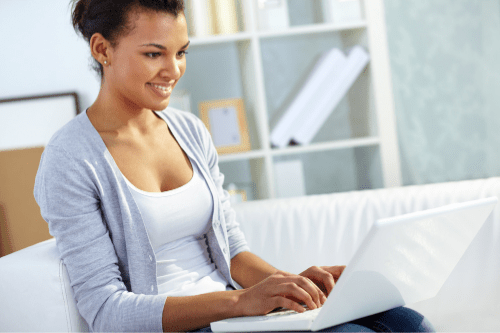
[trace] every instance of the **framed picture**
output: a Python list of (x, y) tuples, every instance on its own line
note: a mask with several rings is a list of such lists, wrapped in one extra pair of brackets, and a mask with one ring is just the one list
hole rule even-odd
[(247, 151), (251, 149), (243, 100), (241, 99), (228, 99), (224, 100), (201, 102), (199, 105), (200, 113), (200, 117), (210, 131), (215, 146), (219, 154), (235, 153), (240, 152)]
[(73, 118), (79, 113), (79, 103), (77, 94), (73, 92), (47, 95), (29, 96), (0, 100), (0, 151), (4, 150), (23, 149), (37, 147), (44, 147), (55, 132)]

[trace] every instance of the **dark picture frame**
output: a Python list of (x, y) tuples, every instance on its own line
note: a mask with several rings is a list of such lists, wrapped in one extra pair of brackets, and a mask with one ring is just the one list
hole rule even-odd
[(73, 118), (81, 112), (79, 102), (78, 94), (75, 92), (64, 92), (64, 93), (24, 96), (5, 99), (0, 99), (0, 150), (6, 150), (21, 149), (44, 146), (56, 130), (63, 126), (66, 122)]

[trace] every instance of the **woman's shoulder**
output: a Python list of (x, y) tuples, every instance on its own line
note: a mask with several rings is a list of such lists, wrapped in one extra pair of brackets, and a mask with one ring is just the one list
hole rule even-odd
[(85, 112), (79, 114), (54, 133), (45, 148), (44, 155), (52, 155), (55, 150), (67, 156), (79, 157), (78, 156), (87, 158), (93, 155), (100, 150), (99, 143), (95, 136), (98, 132), (93, 133), (93, 128), (85, 113)]
[(81, 126), (82, 128), (81, 120), (83, 113), (80, 113), (55, 132), (50, 139), (47, 145), (63, 145), (74, 138), (77, 133), (81, 132)]

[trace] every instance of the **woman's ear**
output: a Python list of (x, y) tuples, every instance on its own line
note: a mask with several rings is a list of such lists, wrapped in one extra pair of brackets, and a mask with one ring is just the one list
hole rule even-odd
[(95, 59), (104, 67), (110, 65), (110, 49), (111, 45), (108, 40), (106, 40), (100, 33), (96, 33), (91, 36), (90, 42), (90, 50), (93, 57)]

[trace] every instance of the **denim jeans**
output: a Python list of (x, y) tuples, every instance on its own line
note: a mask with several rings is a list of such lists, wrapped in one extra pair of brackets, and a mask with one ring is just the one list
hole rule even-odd
[[(342, 324), (321, 330), (320, 332), (435, 332), (435, 330), (430, 322), (420, 314), (417, 312), (408, 308), (399, 307), (394, 309), (390, 310), (366, 317), (347, 323)], [(209, 326), (196, 331), (194, 332), (212, 332)]]

